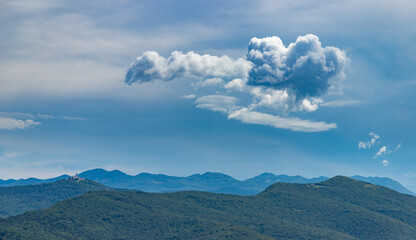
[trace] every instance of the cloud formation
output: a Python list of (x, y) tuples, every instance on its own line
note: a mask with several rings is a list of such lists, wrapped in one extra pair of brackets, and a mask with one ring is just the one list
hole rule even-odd
[(377, 143), (377, 138), (378, 140), (380, 136), (374, 132), (370, 132), (369, 135), (371, 137), (370, 141), (365, 142), (363, 141), (359, 141), (358, 143), (358, 147), (364, 149), (368, 149), (370, 148)]
[(258, 124), (271, 126), (277, 128), (289, 129), (294, 131), (309, 132), (316, 132), (325, 131), (337, 128), (335, 123), (316, 122), (311, 120), (304, 120), (297, 118), (285, 118), (265, 113), (253, 111), (244, 108), (231, 113), (228, 117), (231, 119), (236, 119), (241, 121), (245, 123)]
[(386, 167), (390, 165), (390, 162), (387, 160), (383, 160), (382, 163), (384, 167)]
[(238, 99), (234, 97), (227, 96), (221, 95), (207, 95), (196, 99), (195, 103), (196, 103), (198, 108), (210, 109), (210, 110), (228, 113), (231, 111), (238, 109), (239, 108), (235, 105), (238, 101)]
[[(166, 81), (184, 77), (198, 79), (191, 85), (197, 88), (207, 87), (221, 89), (227, 91), (227, 95), (234, 92), (248, 94), (252, 97), (252, 102), (247, 106), (236, 106), (235, 104), (239, 99), (233, 96), (220, 95), (219, 90), (215, 91), (215, 95), (211, 94), (198, 98), (195, 102), (198, 108), (203, 108), (227, 113), (230, 118), (237, 119), (244, 122), (267, 125), (274, 127), (306, 132), (325, 131), (336, 127), (335, 123), (318, 122), (287, 117), (290, 112), (298, 111), (309, 112), (316, 111), (324, 101), (321, 97), (331, 89), (336, 87), (338, 82), (344, 78), (344, 70), (348, 61), (345, 52), (335, 47), (323, 47), (317, 36), (309, 34), (297, 38), (295, 42), (285, 46), (279, 37), (252, 38), (249, 43), (248, 52), (245, 58), (233, 59), (225, 55), (220, 57), (208, 55), (202, 55), (192, 52), (184, 53), (177, 51), (172, 52), (170, 56), (166, 58), (153, 51), (146, 51), (132, 63), (125, 76), (125, 83), (129, 85), (157, 80)], [(285, 117), (260, 112), (259, 108), (270, 108)]]
[(204, 55), (200, 55), (191, 51), (185, 54), (178, 51), (173, 51), (168, 58), (164, 58), (154, 51), (145, 52), (135, 60), (127, 72), (125, 78), (125, 82), (129, 84), (147, 82), (157, 80), (169, 81), (181, 77), (208, 78), (232, 78), (247, 77), (248, 72), (252, 65), (250, 62), (241, 58), (234, 60), (227, 56), (223, 56), (219, 57), (206, 54)]
[(249, 51), (246, 58), (255, 65), (250, 70), (247, 84), (251, 85), (271, 87), (275, 89), (286, 89), (293, 92), (298, 99), (303, 99), (307, 97), (314, 97), (319, 96), (327, 92), (337, 78), (342, 77), (347, 61), (345, 53), (339, 49), (334, 47), (322, 47), (318, 37), (309, 33), (308, 35), (297, 37), (296, 42), (292, 43), (287, 47), (284, 46), (282, 40), (278, 37), (256, 38), (252, 38), (249, 44)]
[(387, 146), (382, 146), (384, 147), (381, 147), (374, 157), (374, 159), (378, 157), (386, 154), (387, 152)]
[(0, 130), (8, 130), (21, 129), (25, 129), (31, 126), (41, 125), (40, 124), (40, 122), (35, 122), (34, 120), (30, 119), (23, 120), (19, 119), (12, 118), (8, 117), (0, 117)]

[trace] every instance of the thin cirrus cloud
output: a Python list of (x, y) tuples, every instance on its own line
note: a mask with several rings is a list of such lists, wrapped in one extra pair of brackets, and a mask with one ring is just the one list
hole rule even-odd
[[(335, 47), (323, 47), (317, 36), (310, 34), (298, 37), (295, 42), (285, 46), (279, 37), (252, 38), (249, 43), (248, 53), (245, 58), (233, 59), (227, 56), (200, 55), (194, 52), (182, 53), (175, 50), (167, 59), (153, 51), (145, 52), (132, 63), (125, 76), (125, 83), (129, 85), (134, 83), (138, 84), (155, 80), (170, 81), (177, 78), (185, 77), (197, 79), (197, 83), (191, 85), (198, 88), (207, 87), (217, 87), (217, 92), (198, 98), (195, 102), (197, 107), (227, 113), (229, 118), (236, 119), (246, 123), (266, 125), (295, 131), (310, 132), (326, 131), (337, 127), (335, 123), (328, 123), (289, 117), (285, 117), (290, 113), (298, 111), (309, 112), (316, 111), (324, 101), (321, 97), (340, 86), (340, 82), (345, 78), (344, 70), (348, 61), (345, 52)], [(236, 92), (241, 92), (251, 96), (252, 102), (247, 106), (236, 106), (237, 98), (231, 95)], [(263, 112), (258, 108), (270, 108), (279, 114), (275, 115)], [(219, 90), (227, 91), (227, 95), (219, 94)]]
[(26, 129), (30, 127), (39, 125), (42, 123), (37, 120), (43, 119), (44, 120), (58, 119), (62, 120), (77, 121), (81, 121), (88, 120), (87, 118), (67, 116), (65, 115), (55, 116), (47, 114), (37, 114), (35, 115), (30, 113), (10, 112), (0, 112), (0, 130), (9, 130), (22, 129)]

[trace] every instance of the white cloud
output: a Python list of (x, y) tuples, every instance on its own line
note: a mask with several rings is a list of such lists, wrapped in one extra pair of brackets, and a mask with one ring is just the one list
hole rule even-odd
[(252, 85), (270, 87), (276, 89), (289, 89), (299, 100), (309, 97), (316, 97), (326, 93), (329, 88), (344, 75), (344, 69), (347, 63), (347, 58), (344, 52), (337, 48), (333, 47), (322, 47), (318, 37), (311, 34), (303, 36), (299, 36), (294, 43), (290, 43), (288, 47), (284, 46), (282, 41), (279, 37), (251, 38), (249, 45), (249, 51), (247, 55), (247, 59), (255, 64), (250, 71), (247, 84)]
[(196, 103), (198, 108), (209, 109), (214, 111), (218, 111), (226, 113), (237, 109), (236, 103), (238, 102), (238, 99), (234, 97), (221, 95), (207, 95), (196, 99), (195, 103)]
[(387, 152), (387, 146), (382, 146), (379, 150), (374, 157), (374, 159), (378, 157), (386, 154)]
[(390, 162), (386, 160), (383, 160), (382, 163), (384, 167), (386, 167), (390, 165)]
[(380, 137), (379, 135), (373, 132), (370, 132), (369, 135), (371, 137), (370, 141), (364, 142), (365, 141), (360, 141), (358, 142), (358, 146), (359, 148), (368, 149), (370, 148), (377, 143), (377, 141)]
[(147, 51), (137, 58), (132, 64), (125, 76), (125, 82), (129, 84), (145, 82), (156, 80), (168, 81), (173, 79), (182, 77), (205, 78), (231, 78), (246, 77), (252, 65), (252, 63), (241, 58), (235, 60), (225, 55), (220, 57), (208, 55), (209, 54), (200, 55), (191, 51), (185, 54), (177, 51), (172, 52), (168, 58), (164, 58), (154, 51)]
[(409, 171), (406, 173), (404, 173), (404, 176), (409, 177), (416, 177), (416, 172), (414, 171)]
[(196, 95), (194, 94), (190, 94), (188, 95), (184, 95), (180, 97), (186, 99), (191, 99), (196, 98)]
[(37, 118), (50, 120), (51, 119), (57, 119), (74, 121), (82, 121), (89, 120), (89, 119), (81, 117), (77, 117), (62, 115), (56, 116), (48, 114), (37, 114), (36, 116)]
[(214, 86), (218, 86), (223, 85), (224, 81), (222, 78), (210, 78), (199, 82), (194, 85), (197, 87), (203, 87)]
[(28, 113), (12, 112), (0, 112), (0, 117), (10, 118), (29, 119), (35, 119), (35, 116), (32, 114)]
[(293, 104), (290, 102), (294, 101), (294, 99), (290, 97), (287, 91), (285, 90), (280, 90), (270, 89), (272, 88), (265, 89), (261, 87), (253, 87), (255, 88), (251, 88), (250, 93), (254, 96), (256, 101), (255, 105), (261, 106), (265, 106), (284, 111), (286, 111), (290, 110), (289, 107)]
[(219, 57), (206, 54), (202, 55), (192, 52), (184, 53), (177, 51), (172, 52), (170, 56), (166, 58), (153, 51), (146, 51), (132, 63), (125, 76), (125, 83), (129, 85), (159, 80), (166, 81), (184, 77), (196, 78), (198, 82), (190, 84), (197, 87), (220, 86), (229, 90), (236, 90), (253, 96), (252, 102), (244, 108), (234, 106), (238, 98), (228, 96), (218, 95), (221, 91), (216, 91), (216, 95), (210, 95), (198, 98), (195, 102), (198, 108), (203, 108), (227, 113), (234, 111), (230, 116), (248, 123), (258, 123), (298, 131), (322, 131), (337, 128), (335, 123), (317, 122), (295, 118), (283, 118), (253, 110), (262, 107), (275, 109), (285, 116), (292, 111), (304, 111), (309, 112), (316, 111), (323, 102), (319, 96), (325, 94), (335, 83), (343, 78), (347, 59), (345, 53), (336, 47), (322, 47), (318, 37), (311, 34), (297, 37), (297, 41), (286, 47), (279, 37), (259, 38), (252, 38), (249, 43), (249, 51), (245, 58), (233, 59), (225, 55)]
[(227, 89), (241, 91), (245, 88), (246, 84), (246, 82), (242, 79), (236, 78), (238, 79), (232, 79), (234, 80), (230, 81), (226, 84), (223, 86)]
[(54, 117), (54, 116), (47, 114), (37, 114), (36, 116), (37, 118), (46, 119), (53, 119)]
[(395, 149), (394, 152), (395, 152), (401, 148), (402, 144), (403, 143), (399, 143)]
[(22, 120), (13, 118), (0, 117), (0, 130), (8, 130), (21, 129), (25, 129), (31, 126), (41, 125), (40, 124), (40, 122), (36, 122), (31, 119)]
[(315, 111), (319, 108), (319, 104), (323, 102), (323, 100), (319, 98), (311, 98), (311, 100), (305, 98), (301, 101), (300, 110), (308, 111), (309, 112)]
[(341, 107), (355, 105), (362, 103), (362, 101), (356, 100), (333, 100), (335, 101), (324, 102), (321, 104), (320, 105), (320, 106), (325, 107)]
[(289, 129), (294, 131), (307, 132), (316, 132), (325, 131), (337, 128), (335, 123), (316, 122), (311, 120), (304, 120), (296, 118), (284, 118), (270, 114), (253, 111), (248, 110), (247, 108), (244, 108), (230, 113), (228, 117), (231, 119), (236, 119), (241, 121), (245, 123), (266, 125), (271, 126), (276, 128)]

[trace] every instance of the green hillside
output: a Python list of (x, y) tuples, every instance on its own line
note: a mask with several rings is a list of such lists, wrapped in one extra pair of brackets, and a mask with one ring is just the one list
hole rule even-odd
[(22, 186), (0, 187), (0, 217), (4, 217), (18, 215), (30, 210), (38, 210), (47, 208), (60, 201), (81, 195), (89, 191), (98, 190), (110, 190), (110, 188), (89, 180), (63, 179), (53, 183), (47, 183), (43, 184)]
[(316, 184), (300, 184), (276, 183), (256, 196), (242, 196), (191, 191), (159, 194), (129, 191), (106, 191), (90, 192), (84, 195), (61, 202), (48, 209), (28, 212), (22, 215), (0, 220), (0, 240), (21, 239), (41, 240), (54, 239), (203, 239), (233, 239), (238, 240), (251, 239), (378, 239), (416, 239), (416, 198), (393, 191), (389, 189), (344, 177), (334, 177), (322, 183)]

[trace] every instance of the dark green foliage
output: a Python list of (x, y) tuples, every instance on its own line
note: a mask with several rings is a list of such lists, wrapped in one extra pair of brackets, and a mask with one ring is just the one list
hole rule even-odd
[(63, 201), (46, 210), (28, 212), (22, 215), (0, 220), (0, 240), (19, 239), (41, 240), (55, 239), (172, 239), (233, 239), (238, 240), (251, 239), (378, 239), (416, 239), (416, 198), (393, 191), (384, 187), (377, 186), (344, 177), (336, 177), (319, 184), (296, 184), (278, 183), (271, 186), (256, 196), (242, 196), (191, 191), (159, 194), (128, 191), (106, 191), (90, 192), (82, 196)]
[(111, 188), (89, 180), (84, 180), (67, 179), (63, 180), (59, 180), (53, 183), (48, 183), (36, 185), (5, 187), (0, 187), (0, 217), (12, 216), (20, 214), (30, 210), (38, 210), (50, 207), (54, 204), (65, 199), (81, 195), (89, 191), (98, 190), (111, 190)]

